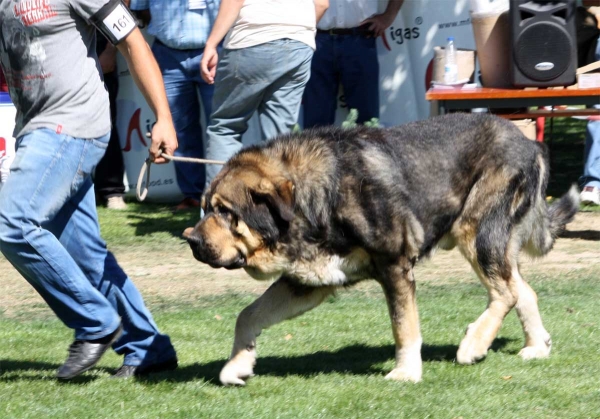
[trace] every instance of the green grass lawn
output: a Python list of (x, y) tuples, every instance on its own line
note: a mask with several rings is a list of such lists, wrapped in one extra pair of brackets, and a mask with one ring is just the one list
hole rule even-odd
[[(65, 358), (72, 335), (46, 308), (33, 312), (25, 306), (6, 314), (0, 306), (0, 418), (421, 418), (600, 418), (600, 276), (597, 263), (591, 267), (579, 262), (570, 269), (558, 271), (540, 269), (538, 274), (526, 278), (537, 292), (545, 325), (552, 336), (553, 348), (550, 359), (523, 362), (517, 354), (523, 344), (523, 334), (515, 314), (510, 312), (486, 360), (470, 367), (455, 364), (455, 355), (466, 326), (480, 315), (487, 301), (485, 291), (472, 274), (446, 277), (441, 281), (416, 282), (423, 337), (423, 382), (416, 384), (389, 382), (383, 378), (393, 367), (394, 349), (390, 323), (382, 294), (373, 286), (346, 290), (303, 316), (268, 329), (259, 337), (257, 375), (243, 388), (221, 387), (217, 375), (229, 356), (237, 313), (257, 296), (234, 290), (217, 296), (200, 294), (185, 299), (149, 298), (149, 306), (161, 328), (171, 336), (178, 352), (181, 368), (172, 372), (153, 375), (146, 379), (114, 380), (109, 377), (123, 360), (109, 352), (94, 369), (68, 383), (58, 382), (53, 375)], [(118, 254), (137, 248), (148, 261), (168, 253), (191, 255), (178, 234), (198, 219), (196, 210), (173, 215), (165, 205), (131, 204), (129, 210), (115, 213), (99, 208), (102, 231), (110, 247)], [(551, 146), (552, 174), (548, 195), (559, 196), (580, 176), (584, 125), (581, 121), (567, 120), (556, 124)], [(600, 252), (597, 238), (586, 243), (591, 252)], [(7, 263), (0, 258), (0, 269), (7, 269)]]
[(0, 418), (70, 417), (135, 418), (207, 417), (212, 418), (253, 417), (269, 418), (334, 417), (373, 418), (577, 418), (600, 417), (600, 330), (598, 320), (598, 276), (590, 272), (566, 278), (542, 277), (530, 281), (540, 296), (542, 315), (553, 338), (554, 349), (550, 359), (524, 362), (516, 355), (523, 343), (521, 330), (515, 315), (509, 315), (486, 360), (474, 366), (459, 366), (453, 360), (466, 325), (480, 314), (486, 301), (483, 289), (476, 283), (419, 286), (418, 294), (424, 342), (422, 353), (424, 360), (423, 382), (418, 384), (388, 382), (383, 377), (393, 366), (393, 341), (383, 298), (354, 291), (347, 291), (300, 318), (280, 324), (264, 332), (259, 341), (259, 360), (255, 371), (258, 375), (244, 388), (223, 388), (218, 383), (218, 374), (229, 353), (236, 314), (253, 299), (249, 296), (231, 295), (200, 299), (193, 305), (176, 305), (168, 309), (153, 309), (157, 321), (170, 335), (178, 350), (181, 366), (177, 371), (155, 375), (143, 380), (112, 380), (109, 375), (121, 362), (116, 355), (108, 354), (95, 369), (68, 383), (57, 382), (52, 376), (64, 358), (70, 334), (56, 319), (0, 319)]

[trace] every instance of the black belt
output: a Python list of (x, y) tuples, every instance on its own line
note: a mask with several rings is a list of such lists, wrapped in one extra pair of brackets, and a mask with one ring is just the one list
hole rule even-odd
[(334, 28), (325, 30), (317, 29), (317, 33), (333, 35), (351, 35), (368, 36), (372, 34), (366, 27), (362, 26), (361, 27), (349, 28)]
[(195, 51), (198, 49), (202, 49), (203, 47), (198, 48), (194, 49), (183, 49), (173, 48), (165, 44), (155, 37), (154, 42), (154, 43), (163, 47), (178, 51), (187, 52)]

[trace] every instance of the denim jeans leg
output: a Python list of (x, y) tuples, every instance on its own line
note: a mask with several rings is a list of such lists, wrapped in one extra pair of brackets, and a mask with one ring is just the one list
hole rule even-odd
[(107, 251), (105, 242), (101, 239), (95, 205), (92, 182), (88, 179), (69, 203), (58, 214), (49, 226), (49, 230), (56, 236), (75, 261), (92, 285), (104, 295), (121, 318), (123, 329), (122, 336), (112, 345), (115, 352), (125, 356), (124, 365), (151, 364), (167, 360), (176, 355), (168, 337), (160, 333), (138, 290), (127, 275), (123, 271), (112, 254)]
[[(208, 159), (226, 161), (242, 148), (242, 135), (248, 130), (248, 122), (259, 105), (265, 88), (269, 82), (268, 75), (264, 73), (259, 74), (265, 64), (260, 62), (265, 56), (252, 54), (258, 49), (248, 48), (231, 50), (225, 49), (221, 51), (216, 75), (211, 118), (207, 131), (207, 147), (206, 154)], [(206, 189), (221, 169), (221, 165), (206, 165)], [(240, 69), (245, 69), (249, 74), (240, 73)]]
[(335, 46), (339, 48), (341, 79), (346, 103), (349, 109), (355, 108), (358, 112), (357, 123), (363, 123), (374, 118), (379, 118), (379, 67), (376, 46), (376, 38), (368, 38), (357, 35), (350, 36), (340, 36)]
[(583, 175), (580, 180), (581, 186), (591, 186), (600, 188), (600, 121), (588, 121), (586, 129), (586, 138), (584, 156), (584, 170)]
[[(204, 158), (204, 149), (200, 119), (200, 106), (196, 82), (189, 74), (187, 68), (191, 54), (187, 51), (180, 51), (155, 43), (152, 48), (161, 70), (174, 125), (177, 133), (179, 147), (175, 152), (175, 156), (197, 158)], [(178, 185), (184, 195), (198, 200), (203, 190), (205, 180), (204, 166), (192, 163), (176, 162), (174, 164)], [(199, 58), (196, 70), (199, 74)]]
[(333, 35), (318, 33), (316, 37), (316, 48), (311, 63), (311, 69), (310, 78), (305, 88), (303, 99), (303, 128), (310, 128), (320, 126), (326, 126), (334, 123), (338, 100), (338, 90), (340, 82), (338, 64), (334, 52)]
[(298, 121), (303, 92), (310, 76), (310, 65), (313, 54), (312, 48), (302, 42), (289, 40), (284, 44), (287, 50), (280, 65), (289, 69), (283, 75), (274, 81), (266, 90), (258, 110), (263, 140), (268, 140), (278, 135), (290, 132)]
[[(17, 139), (16, 157), (11, 168), (11, 175), (0, 193), (0, 251), (38, 292), (63, 323), (74, 330), (76, 339), (89, 340), (103, 337), (113, 332), (120, 323), (119, 315), (107, 299), (90, 281), (72, 256), (52, 232), (55, 219), (65, 206), (77, 206), (78, 193), (83, 188), (88, 188), (93, 203), (93, 192), (90, 179), (92, 173), (105, 151), (110, 135), (94, 140), (77, 139), (45, 129), (38, 129)], [(96, 246), (98, 239), (94, 229), (90, 232), (84, 229), (78, 232), (83, 246)], [(103, 264), (104, 260), (94, 260), (97, 266)]]
[[(584, 156), (584, 170), (583, 175), (580, 180), (582, 186), (600, 187), (600, 121), (589, 121), (586, 128), (586, 138)], [(600, 60), (600, 39), (599, 37), (596, 47), (595, 56), (596, 60)], [(595, 108), (600, 108), (597, 104)]]

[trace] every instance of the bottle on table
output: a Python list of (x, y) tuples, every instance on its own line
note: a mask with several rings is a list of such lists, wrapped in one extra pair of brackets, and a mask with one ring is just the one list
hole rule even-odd
[(444, 84), (455, 84), (458, 80), (458, 72), (456, 54), (456, 49), (453, 37), (448, 37), (444, 56), (445, 60), (444, 65)]

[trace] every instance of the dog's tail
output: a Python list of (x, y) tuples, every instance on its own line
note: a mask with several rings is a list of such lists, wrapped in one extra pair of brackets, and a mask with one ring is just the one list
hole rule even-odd
[(565, 228), (566, 224), (570, 223), (574, 218), (579, 209), (580, 200), (579, 191), (576, 185), (573, 185), (566, 194), (548, 206), (541, 196), (538, 209), (541, 214), (534, 226), (531, 237), (525, 248), (528, 253), (534, 256), (541, 256), (547, 254), (552, 248), (557, 237)]

